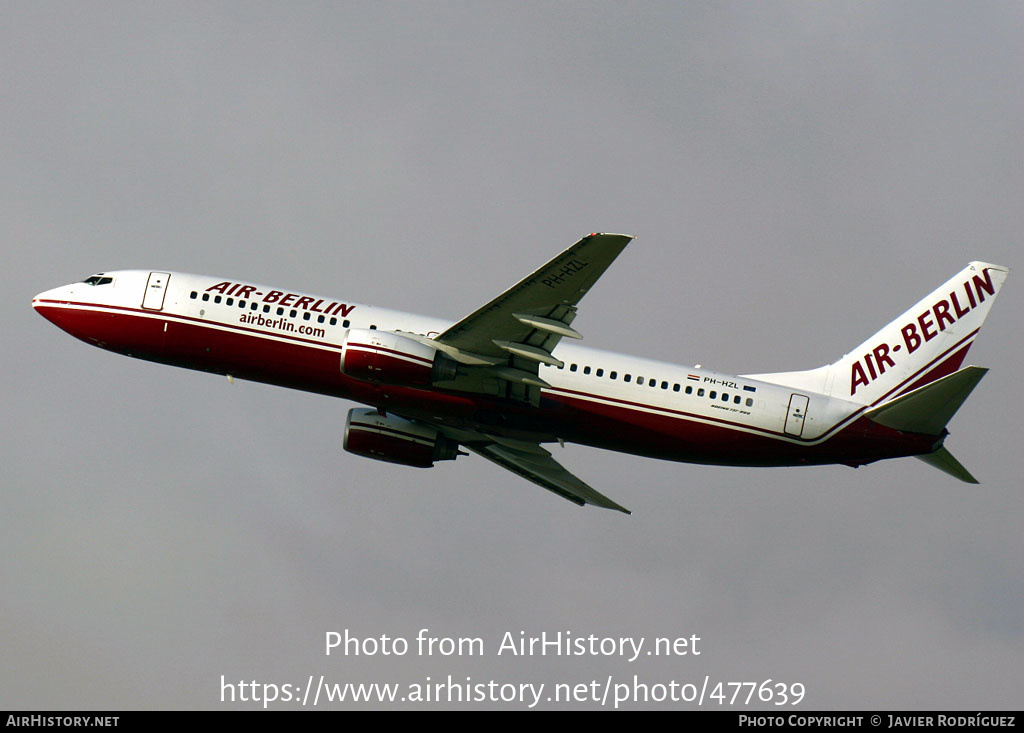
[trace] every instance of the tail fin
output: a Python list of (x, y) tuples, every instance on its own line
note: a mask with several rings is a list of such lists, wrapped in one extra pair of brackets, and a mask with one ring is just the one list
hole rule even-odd
[(1009, 272), (1007, 267), (974, 261), (844, 357), (830, 365), (809, 371), (754, 375), (749, 376), (762, 380), (814, 391), (868, 405), (876, 405), (929, 384), (959, 369)]

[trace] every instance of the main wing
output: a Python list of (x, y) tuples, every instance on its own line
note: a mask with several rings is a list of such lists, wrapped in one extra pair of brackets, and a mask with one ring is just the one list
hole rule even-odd
[[(563, 337), (579, 339), (583, 336), (571, 327), (580, 300), (634, 237), (628, 235), (595, 233), (585, 237), (490, 302), (464, 318), (433, 339), (446, 353), (474, 370), (505, 383), (505, 397), (539, 404), (540, 389), (549, 386), (539, 375), (539, 364), (563, 366), (551, 353)], [(626, 509), (594, 489), (559, 464), (550, 453), (537, 442), (514, 440), (481, 432), (460, 430), (436, 426), (449, 437), (475, 453), (520, 476), (579, 505), (590, 504), (629, 513)]]
[(503, 381), (507, 386), (505, 396), (537, 404), (540, 388), (550, 386), (538, 376), (539, 364), (562, 365), (551, 353), (563, 337), (583, 338), (571, 325), (576, 315), (576, 305), (633, 238), (629, 235), (596, 233), (588, 235), (490, 302), (459, 321), (433, 339), (447, 353), (462, 363), (479, 365), (489, 376)]
[(537, 444), (530, 444), (527, 450), (521, 450), (495, 442), (488, 444), (465, 444), (466, 448), (534, 483), (581, 506), (588, 504), (620, 511), (631, 515), (630, 511), (594, 489), (566, 469), (554, 459), (550, 452)]

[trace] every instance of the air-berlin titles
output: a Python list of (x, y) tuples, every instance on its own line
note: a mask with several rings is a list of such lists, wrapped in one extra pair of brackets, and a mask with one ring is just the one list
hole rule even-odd
[(344, 318), (349, 316), (356, 306), (333, 301), (329, 301), (325, 307), (323, 299), (275, 290), (270, 290), (265, 294), (257, 290), (256, 286), (226, 281), (217, 284), (206, 289), (207, 292), (215, 292), (238, 298), (255, 300), (259, 298), (262, 303), (305, 310), (324, 315), (339, 315)]
[(958, 291), (950, 292), (948, 298), (941, 299), (900, 329), (903, 341), (892, 346), (883, 342), (852, 364), (850, 396), (855, 394), (859, 386), (866, 387), (885, 372), (887, 368), (896, 366), (891, 354), (901, 351), (904, 346), (908, 355), (917, 350), (923, 342), (930, 341), (942, 331), (970, 312), (974, 308), (984, 302), (987, 294), (994, 297), (996, 289), (991, 279), (990, 269), (985, 268), (982, 275), (976, 275), (962, 284), (964, 303), (958, 295)]

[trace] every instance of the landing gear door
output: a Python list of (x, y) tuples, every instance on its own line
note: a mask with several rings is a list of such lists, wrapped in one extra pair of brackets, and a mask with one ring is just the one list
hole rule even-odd
[(809, 399), (806, 395), (792, 394), (789, 404), (787, 416), (785, 424), (785, 433), (799, 437), (803, 431)]
[(168, 282), (170, 277), (169, 273), (157, 272), (151, 272), (149, 276), (144, 295), (142, 306), (144, 309), (155, 310), (162, 310), (163, 306)]

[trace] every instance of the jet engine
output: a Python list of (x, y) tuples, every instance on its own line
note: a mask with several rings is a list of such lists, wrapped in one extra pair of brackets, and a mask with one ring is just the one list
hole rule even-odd
[(346, 451), (373, 459), (415, 467), (432, 467), (436, 461), (456, 459), (458, 455), (465, 455), (458, 451), (458, 443), (442, 435), (435, 428), (391, 415), (383, 416), (373, 409), (356, 408), (349, 411), (345, 429), (343, 446)]
[(455, 379), (457, 362), (449, 356), (427, 344), (392, 332), (369, 329), (350, 329), (346, 335), (342, 345), (340, 368), (343, 373), (357, 379), (394, 384), (414, 386), (429, 386), (437, 382)]

